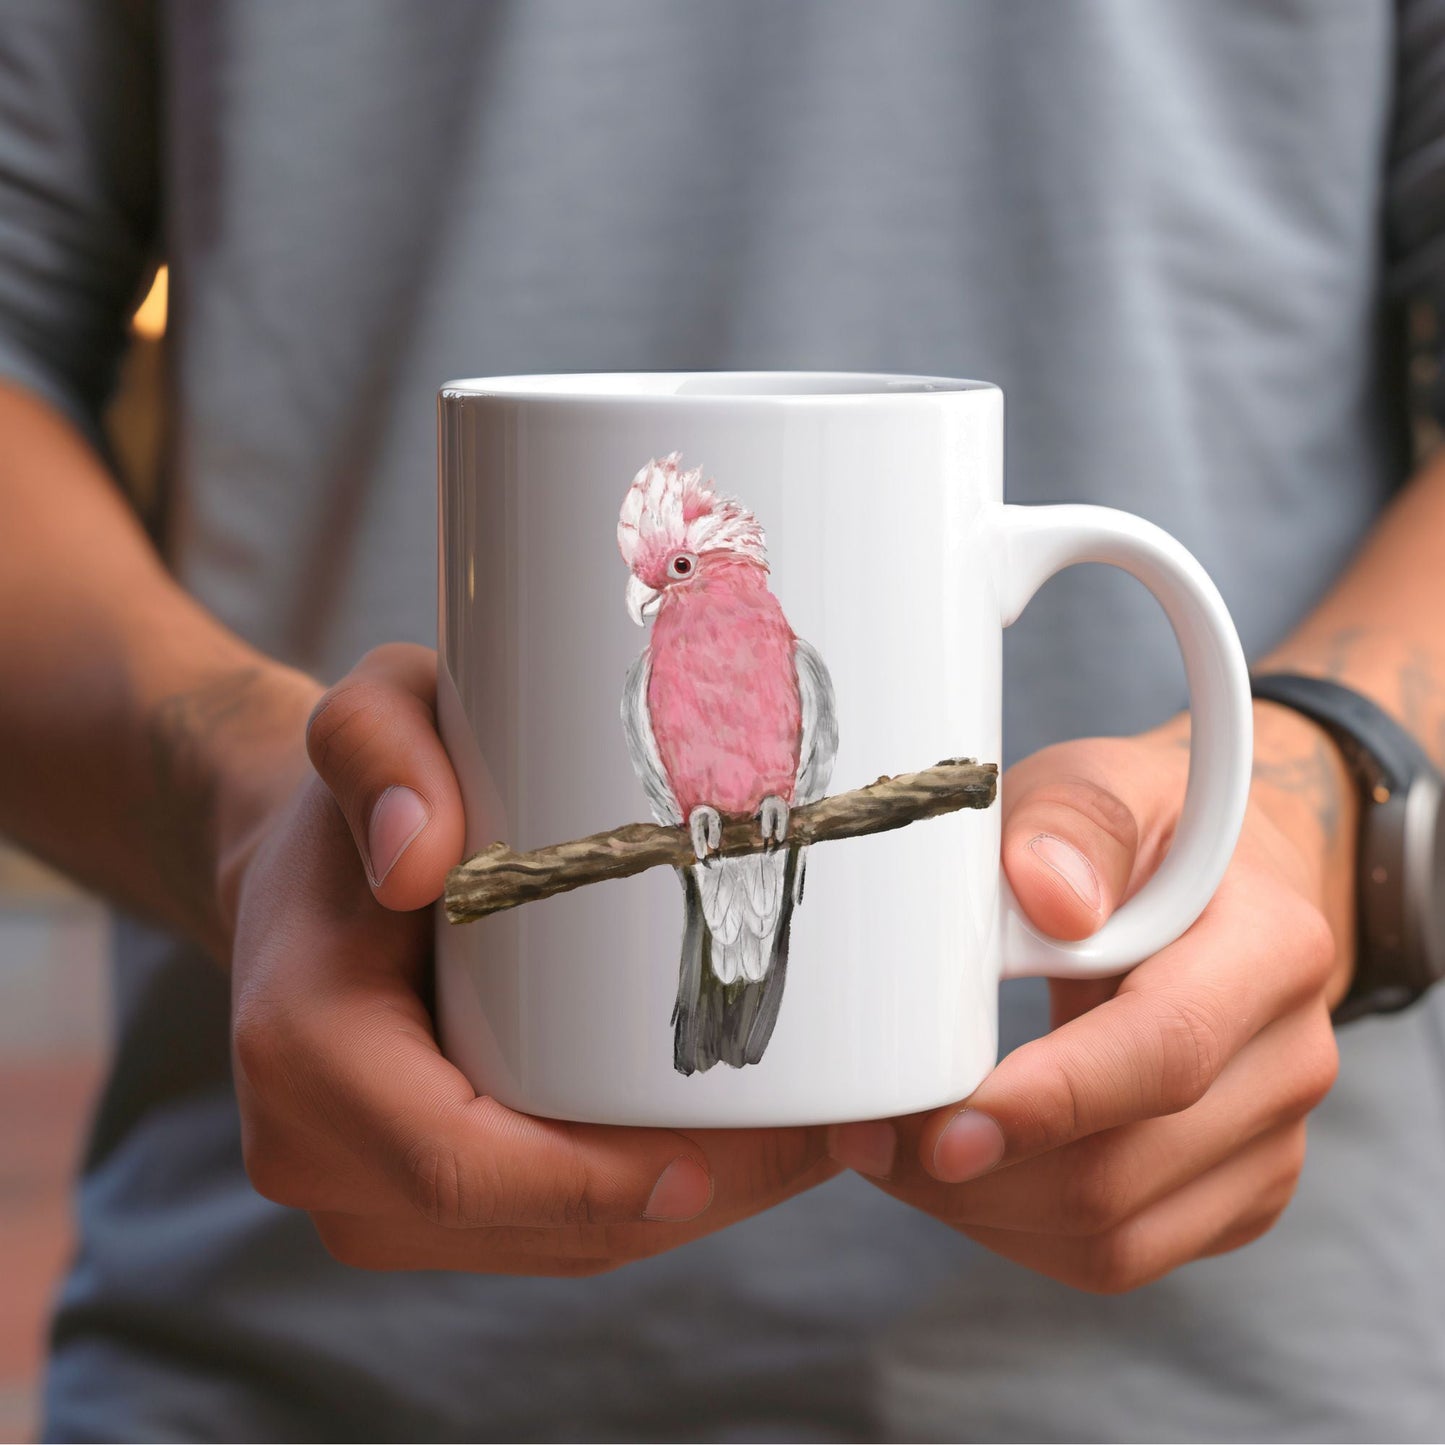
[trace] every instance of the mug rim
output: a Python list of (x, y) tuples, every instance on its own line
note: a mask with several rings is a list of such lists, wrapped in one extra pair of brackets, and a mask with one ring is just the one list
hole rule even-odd
[(1000, 391), (995, 383), (980, 380), (904, 373), (794, 370), (719, 370), (715, 371), (597, 372), (520, 374), (458, 379), (445, 383), (438, 392), (441, 400), (481, 399), (485, 400), (675, 404), (840, 403), (855, 405), (933, 402), (945, 397)]

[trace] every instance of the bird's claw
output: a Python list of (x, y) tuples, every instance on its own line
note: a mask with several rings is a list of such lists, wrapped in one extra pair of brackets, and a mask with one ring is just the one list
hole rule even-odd
[(761, 835), (765, 842), (782, 843), (787, 835), (790, 814), (788, 805), (780, 796), (770, 795), (763, 799), (758, 812)]
[(722, 832), (722, 820), (719, 811), (709, 805), (699, 805), (693, 809), (689, 817), (689, 828), (696, 858), (702, 862), (720, 847)]

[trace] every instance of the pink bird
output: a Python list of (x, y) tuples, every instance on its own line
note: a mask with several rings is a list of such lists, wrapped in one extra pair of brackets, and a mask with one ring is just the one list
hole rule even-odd
[[(791, 806), (816, 800), (826, 792), (837, 747), (834, 695), (827, 668), (814, 648), (795, 636), (769, 586), (764, 534), (756, 519), (736, 500), (718, 496), (699, 470), (681, 471), (678, 452), (639, 470), (624, 501), (618, 525), (619, 549), (631, 571), (625, 595), (629, 613), (638, 626), (654, 618), (651, 641), (628, 673), (621, 715), (632, 762), (659, 822), (688, 826), (698, 863), (680, 870), (686, 915), (674, 1019), (674, 1066), (686, 1075), (721, 1061), (737, 1067), (760, 1061), (776, 1022), (785, 978), (792, 910), (802, 897), (803, 847), (784, 845)], [(724, 816), (757, 818), (767, 850), (745, 856), (717, 857)]]

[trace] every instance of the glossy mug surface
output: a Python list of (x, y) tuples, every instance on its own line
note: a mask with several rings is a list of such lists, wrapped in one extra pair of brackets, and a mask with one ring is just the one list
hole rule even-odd
[[(1019, 973), (1088, 976), (1124, 971), (1187, 929), (1225, 870), (1243, 817), (1252, 745), (1244, 656), (1218, 593), (1192, 556), (1158, 528), (1126, 513), (1089, 506), (1014, 507), (1003, 504), (1003, 395), (986, 382), (810, 372), (497, 377), (452, 383), (440, 391), (439, 723), (466, 800), (469, 854), (497, 840), (529, 850), (649, 819), (678, 824), (704, 854), (718, 823), (744, 816), (773, 836), (766, 851), (596, 883), (459, 926), (437, 921), (437, 1000), (443, 1047), (479, 1090), (525, 1112), (581, 1121), (684, 1127), (809, 1124), (898, 1115), (966, 1097), (996, 1062), (998, 980)], [(1193, 750), (1185, 813), (1161, 871), (1093, 939), (1069, 945), (1040, 937), (1019, 913), (1001, 876), (999, 807), (953, 813), (883, 833), (795, 847), (785, 831), (793, 807), (950, 757), (1001, 758), (1000, 635), (1048, 575), (1082, 560), (1115, 564), (1142, 579), (1165, 607), (1181, 646), (1191, 691)]]

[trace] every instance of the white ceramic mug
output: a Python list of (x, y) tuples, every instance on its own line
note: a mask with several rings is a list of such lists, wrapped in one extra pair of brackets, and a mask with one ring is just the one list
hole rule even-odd
[(1193, 737), (1187, 798), (1171, 849), (1155, 877), (1087, 942), (1043, 938), (1020, 913), (1001, 874), (999, 805), (810, 847), (805, 865), (785, 838), (761, 854), (601, 882), (460, 926), (437, 919), (437, 999), (443, 1047), (478, 1089), (521, 1111), (579, 1121), (682, 1127), (816, 1124), (905, 1114), (966, 1097), (996, 1062), (999, 978), (1012, 975), (1093, 976), (1123, 972), (1180, 935), (1198, 917), (1224, 873), (1244, 815), (1252, 745), (1247, 675), (1239, 642), (1217, 590), (1185, 548), (1155, 526), (1124, 512), (1084, 505), (1022, 507), (1003, 504), (1003, 394), (987, 383), (881, 375), (724, 373), (513, 377), (454, 382), (440, 391), (440, 726), (466, 800), (469, 853), (498, 840), (528, 850), (653, 817), (680, 823), (705, 852), (712, 816), (754, 815), (776, 833), (802, 802), (957, 756), (1001, 758), (1000, 636), (1046, 578), (1072, 562), (1108, 562), (1140, 578), (1163, 605), (1180, 643), (1189, 682)]

